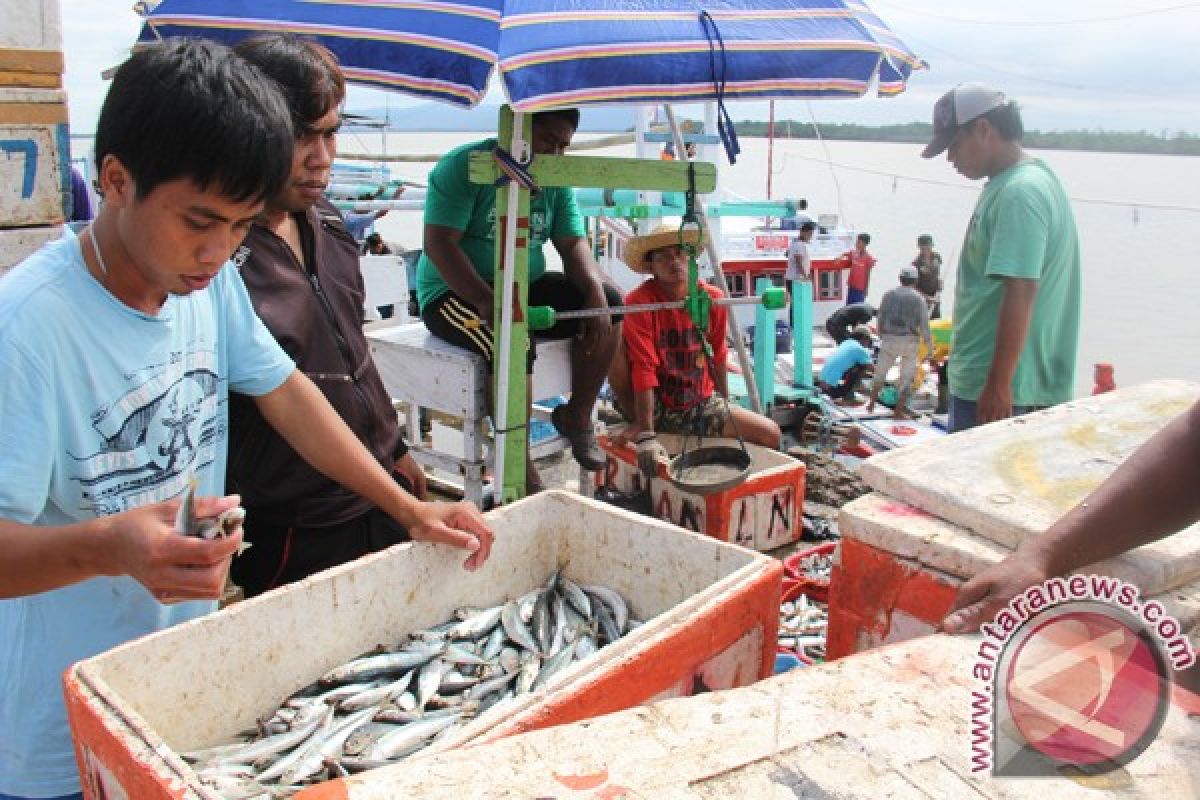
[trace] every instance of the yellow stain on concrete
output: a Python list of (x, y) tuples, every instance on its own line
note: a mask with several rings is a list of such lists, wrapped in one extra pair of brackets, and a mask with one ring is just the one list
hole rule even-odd
[[(1012, 488), (1018, 496), (1034, 496), (1061, 512), (1067, 511), (1098, 486), (1105, 476), (1100, 474), (1059, 477), (1049, 476), (1042, 464), (1041, 454), (1049, 447), (1062, 446), (1056, 442), (1042, 440), (1038, 441), (1018, 441), (1001, 448), (995, 457), (994, 468), (1001, 479)], [(1088, 425), (1069, 431), (1063, 438), (1076, 444), (1088, 441), (1098, 441), (1095, 430), (1087, 431)], [(1081, 462), (1089, 457), (1081, 453)]]

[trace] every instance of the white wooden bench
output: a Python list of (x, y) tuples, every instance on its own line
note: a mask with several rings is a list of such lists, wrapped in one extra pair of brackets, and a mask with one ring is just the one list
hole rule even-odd
[[(430, 334), (422, 322), (391, 325), (389, 320), (369, 326), (366, 331), (373, 358), (391, 395), (404, 410), (407, 422), (406, 438), (418, 463), (461, 476), (464, 498), (481, 506), (492, 488), (486, 478), (491, 469), (493, 459), (487, 405), (490, 384), (485, 362), (481, 356), (450, 344)], [(570, 390), (569, 340), (538, 341), (532, 396), (539, 399), (567, 394)], [(424, 408), (463, 418), (461, 448), (459, 452), (442, 451), (423, 444), (420, 428), (420, 413)], [(534, 457), (542, 457), (570, 446), (564, 437), (554, 436), (537, 444), (533, 451)], [(548, 412), (534, 405), (535, 416), (548, 416)], [(580, 487), (590, 487), (590, 481), (581, 475)]]

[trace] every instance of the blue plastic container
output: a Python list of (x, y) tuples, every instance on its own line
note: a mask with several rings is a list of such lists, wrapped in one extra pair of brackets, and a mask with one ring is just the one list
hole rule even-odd
[(783, 653), (777, 653), (775, 659), (774, 674), (779, 674), (804, 665), (795, 655)]
[[(784, 320), (776, 320), (776, 354), (787, 353), (792, 353), (792, 345), (791, 328)], [(747, 327), (747, 333), (752, 347), (755, 334), (755, 326), (752, 325)]]

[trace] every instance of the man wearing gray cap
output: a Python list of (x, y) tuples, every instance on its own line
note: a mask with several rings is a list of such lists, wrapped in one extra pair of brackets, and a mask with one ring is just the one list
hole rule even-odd
[(899, 373), (896, 385), (896, 400), (893, 411), (896, 419), (913, 418), (908, 406), (916, 376), (920, 344), (924, 342), (927, 353), (932, 353), (932, 340), (929, 325), (929, 308), (924, 296), (915, 289), (919, 274), (915, 267), (905, 266), (899, 271), (899, 285), (886, 292), (879, 307), (878, 325), (881, 343), (867, 408), (868, 412), (873, 411), (889, 370), (899, 360)]
[(951, 394), (950, 431), (956, 431), (1063, 402), (1072, 398), (1079, 333), (1081, 280), (1078, 238), (1069, 200), (1054, 172), (1041, 160), (1028, 156), (1020, 145), (1024, 130), (1018, 106), (1001, 92), (976, 84), (962, 84), (939, 98), (933, 113), (933, 139), (921, 155), (931, 159), (944, 151), (957, 172), (972, 180), (987, 178), (968, 227), (958, 267), (949, 380)]

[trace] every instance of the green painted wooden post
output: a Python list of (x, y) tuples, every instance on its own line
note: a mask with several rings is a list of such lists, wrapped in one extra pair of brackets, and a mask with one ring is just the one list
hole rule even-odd
[[(774, 397), (774, 382), (776, 347), (775, 336), (776, 312), (766, 309), (761, 303), (756, 306), (755, 315), (755, 336), (753, 345), (754, 373), (763, 406), (763, 413), (769, 413)], [(761, 277), (756, 280), (755, 293), (761, 296), (764, 291), (772, 285), (769, 278)]]
[[(495, 221), (496, 243), (494, 282), (495, 318), (493, 351), (496, 359), (493, 388), (496, 405), (497, 454), (503, 464), (496, 489), (501, 503), (510, 503), (525, 496), (528, 441), (528, 384), (526, 366), (529, 338), (526, 317), (528, 306), (528, 257), (530, 192), (515, 182), (497, 188)], [(512, 152), (514, 113), (506, 104), (499, 112), (498, 145)], [(520, 138), (531, 146), (531, 116), (525, 113), (519, 116)], [(506, 303), (505, 287), (509, 285), (513, 288)], [(512, 154), (520, 160), (521, 153)]]
[[(494, 332), (497, 449), (503, 456), (497, 496), (502, 504), (524, 497), (528, 427), (528, 382), (524, 371), (529, 338), (526, 317), (528, 306), (528, 253), (530, 193), (524, 189), (497, 188), (496, 214), (495, 311), (496, 326)], [(538, 187), (583, 187), (684, 192), (689, 188), (688, 163), (624, 158), (540, 155), (528, 167)], [(491, 152), (474, 152), (469, 161), (469, 179), (476, 184), (493, 184), (502, 174)], [(694, 162), (695, 190), (705, 195), (716, 188), (716, 165), (705, 162)], [(506, 104), (499, 112), (498, 144), (511, 152), (514, 114)], [(506, 272), (511, 267), (513, 279), (512, 325), (505, 325), (503, 290)], [(531, 115), (520, 115), (524, 141), (531, 141)], [(517, 208), (511, 237), (508, 211), (514, 196)], [(505, 258), (507, 240), (513, 241), (511, 257)]]
[(791, 313), (793, 340), (794, 371), (793, 376), (794, 385), (798, 387), (810, 387), (814, 386), (812, 370), (812, 346), (813, 304), (812, 283), (808, 281), (792, 281), (792, 308)]

